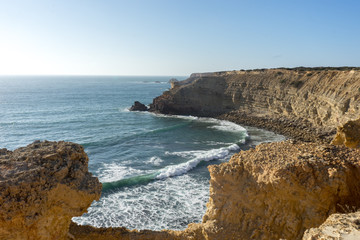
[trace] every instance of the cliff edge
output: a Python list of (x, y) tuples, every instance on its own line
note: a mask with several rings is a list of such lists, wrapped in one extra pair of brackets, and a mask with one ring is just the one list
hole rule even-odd
[(223, 118), (242, 124), (246, 124), (268, 129), (300, 140), (329, 143), (335, 133), (338, 126), (350, 120), (359, 118), (360, 100), (360, 70), (348, 68), (296, 68), (294, 69), (264, 69), (248, 71), (235, 71), (199, 74), (192, 74), (189, 79), (180, 82), (172, 88), (153, 100), (150, 106), (150, 111), (168, 114), (179, 114)]
[(343, 211), (345, 206), (360, 207), (360, 189), (359, 185), (360, 177), (360, 150), (347, 148), (343, 146), (321, 145), (313, 143), (296, 142), (290, 140), (283, 142), (262, 144), (253, 149), (235, 154), (229, 162), (210, 166), (210, 197), (202, 223), (191, 224), (183, 231), (131, 231), (124, 228), (96, 228), (88, 226), (71, 225), (70, 232), (77, 239), (92, 239), (96, 240), (115, 239), (196, 240), (237, 239), (259, 239), (263, 240), (274, 239), (301, 239), (306, 229), (316, 227), (323, 223), (330, 214)]
[(38, 141), (25, 147), (20, 148), (12, 152), (5, 149), (0, 149), (0, 239), (17, 239), (21, 240), (26, 239), (32, 240), (58, 239), (60, 240), (69, 238), (68, 232), (72, 217), (76, 216), (80, 216), (85, 213), (92, 202), (100, 198), (101, 188), (101, 183), (88, 172), (88, 158), (82, 147), (77, 144), (65, 142), (42, 142)]

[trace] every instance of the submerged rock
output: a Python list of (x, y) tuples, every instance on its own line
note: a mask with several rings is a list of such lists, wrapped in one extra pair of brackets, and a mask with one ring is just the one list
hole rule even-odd
[(129, 110), (132, 111), (148, 111), (148, 107), (147, 106), (143, 104), (138, 101), (135, 101), (134, 103)]
[(38, 141), (25, 147), (20, 148), (12, 152), (5, 149), (0, 149), (0, 239), (35, 239), (39, 240), (52, 239), (67, 239), (69, 227), (72, 217), (82, 215), (94, 200), (99, 200), (101, 191), (101, 184), (98, 179), (88, 172), (88, 158), (82, 146), (73, 143), (65, 142), (42, 142)]

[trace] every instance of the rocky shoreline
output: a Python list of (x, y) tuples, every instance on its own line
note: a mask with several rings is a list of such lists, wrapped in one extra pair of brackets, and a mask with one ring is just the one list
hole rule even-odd
[(233, 111), (232, 112), (220, 115), (221, 116), (215, 117), (222, 120), (226, 120), (242, 125), (251, 126), (256, 127), (267, 130), (286, 136), (286, 137), (300, 141), (308, 142), (329, 143), (332, 141), (333, 137), (336, 132), (336, 129), (330, 130), (324, 130), (313, 127), (313, 125), (307, 122), (297, 120), (293, 120), (286, 118), (282, 117), (269, 119), (265, 117), (260, 117), (248, 116), (245, 112)]
[(333, 239), (360, 238), (359, 230), (360, 186), (360, 121), (359, 117), (360, 101), (360, 69), (302, 69), (297, 68), (193, 74), (189, 79), (172, 85), (171, 89), (155, 99), (150, 106), (150, 111), (172, 114), (182, 114), (213, 117), (271, 130), (292, 138), (282, 142), (261, 144), (255, 148), (235, 154), (229, 162), (210, 166), (210, 197), (202, 223), (192, 223), (183, 231), (171, 231), (129, 230), (125, 228), (98, 228), (71, 223), (71, 218), (85, 212), (93, 200), (100, 199), (101, 183), (88, 172), (88, 157), (81, 146), (73, 143), (39, 141), (14, 151), (0, 149), (0, 239), (85, 239), (110, 240), (114, 239), (203, 240), (228, 239)]
[(189, 115), (220, 118), (232, 121), (236, 123), (254, 126), (270, 130), (298, 140), (329, 143), (336, 132), (337, 127), (351, 120), (359, 118), (360, 104), (360, 70), (349, 68), (296, 68), (294, 69), (262, 69), (250, 71), (238, 71), (196, 74), (192, 74), (189, 79), (179, 82), (160, 96), (154, 99), (148, 111), (170, 114)]

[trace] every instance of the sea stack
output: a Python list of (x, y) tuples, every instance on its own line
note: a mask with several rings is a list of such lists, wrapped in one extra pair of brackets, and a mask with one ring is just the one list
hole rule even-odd
[(135, 101), (133, 105), (131, 106), (129, 110), (132, 111), (148, 111), (148, 107), (140, 102), (139, 101)]

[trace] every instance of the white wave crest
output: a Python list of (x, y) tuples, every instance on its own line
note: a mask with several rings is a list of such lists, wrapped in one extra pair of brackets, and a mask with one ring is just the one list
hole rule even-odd
[(162, 159), (156, 156), (151, 157), (146, 163), (149, 164), (151, 164), (156, 166), (160, 166), (163, 161)]
[[(184, 163), (183, 163), (176, 165), (169, 166), (161, 170), (160, 171), (158, 175), (157, 174), (156, 179), (160, 179), (181, 175), (189, 171), (194, 168), (202, 161), (208, 161), (220, 159), (224, 158), (229, 155), (231, 151), (235, 151), (240, 149), (240, 148), (237, 144), (233, 144), (233, 145), (227, 147), (223, 147), (218, 149), (214, 149), (207, 151), (190, 151), (187, 153), (195, 155), (196, 157)], [(184, 156), (187, 154), (184, 152), (176, 152), (178, 153), (173, 153), (171, 154), (176, 154)]]
[(218, 121), (214, 122), (217, 124), (213, 126), (209, 126), (208, 128), (210, 128), (222, 131), (229, 132), (245, 132), (246, 134), (246, 129), (243, 127), (239, 125), (229, 121), (221, 120), (214, 119)]
[(213, 125), (207, 127), (210, 128), (222, 131), (229, 132), (243, 132), (246, 134), (246, 138), (248, 136), (247, 133), (246, 129), (240, 125), (237, 124), (226, 120), (221, 120), (213, 118), (200, 117), (190, 116), (192, 115), (187, 116), (179, 115), (168, 115), (155, 113), (151, 113), (158, 117), (167, 118), (173, 118), (202, 122), (211, 124)]
[(98, 169), (99, 174), (97, 174), (97, 176), (101, 182), (111, 182), (126, 178), (131, 176), (136, 175), (144, 174), (144, 172), (140, 170), (136, 169), (126, 166), (120, 165), (116, 163), (104, 163), (102, 167)]

